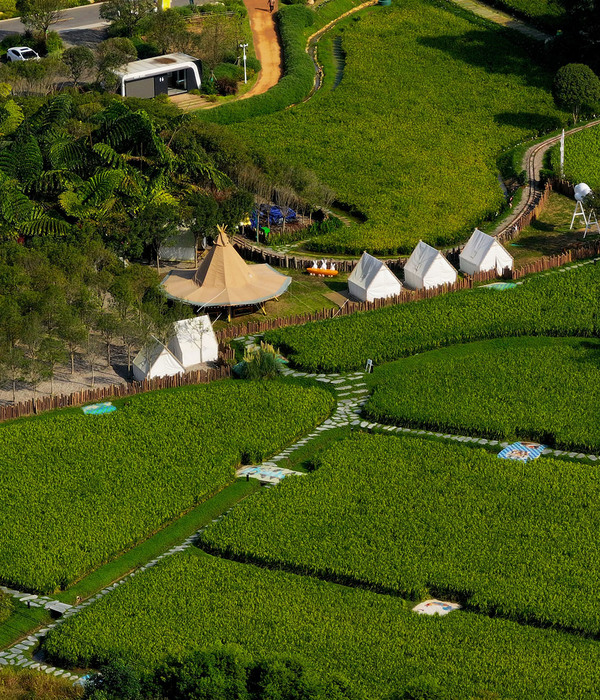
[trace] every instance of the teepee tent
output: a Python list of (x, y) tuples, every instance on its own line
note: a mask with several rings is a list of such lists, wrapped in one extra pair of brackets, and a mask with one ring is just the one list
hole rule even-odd
[(263, 302), (279, 296), (286, 291), (292, 279), (280, 273), (267, 264), (247, 265), (231, 244), (224, 228), (220, 226), (217, 240), (196, 270), (171, 271), (162, 282), (162, 286), (168, 297), (203, 308), (259, 305)]
[(348, 286), (350, 294), (361, 301), (372, 301), (379, 298), (385, 298), (397, 295), (401, 292), (402, 286), (397, 277), (392, 273), (384, 262), (364, 252), (348, 279)]
[(172, 353), (167, 347), (156, 338), (152, 338), (140, 351), (133, 361), (133, 373), (135, 380), (140, 381), (147, 379), (152, 379), (156, 377), (171, 376), (185, 372), (185, 369), (181, 363)]
[(179, 321), (174, 324), (174, 332), (167, 345), (172, 354), (179, 360), (186, 370), (203, 363), (215, 361), (218, 359), (218, 342), (208, 315), (204, 315)]
[(475, 230), (459, 256), (460, 265), (459, 266), (461, 271), (470, 275), (494, 269), (500, 275), (505, 268), (512, 269), (514, 264), (513, 258), (503, 246), (493, 237), (476, 228)]
[(457, 280), (457, 271), (440, 252), (420, 240), (404, 267), (405, 284), (414, 289), (428, 289), (447, 284), (454, 284)]

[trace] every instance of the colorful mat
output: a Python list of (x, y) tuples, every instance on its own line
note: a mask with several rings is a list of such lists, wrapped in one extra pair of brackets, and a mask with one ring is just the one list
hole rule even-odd
[(537, 459), (546, 447), (547, 446), (531, 442), (516, 442), (504, 448), (498, 455), (499, 458), (516, 460), (526, 462), (533, 459)]
[(84, 414), (89, 415), (96, 415), (114, 412), (118, 409), (110, 402), (103, 402), (105, 403), (95, 404), (83, 407)]

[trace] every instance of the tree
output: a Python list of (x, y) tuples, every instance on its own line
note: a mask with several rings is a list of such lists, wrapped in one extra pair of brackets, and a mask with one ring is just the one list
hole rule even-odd
[(62, 56), (62, 61), (65, 65), (67, 69), (75, 87), (77, 87), (80, 80), (87, 70), (91, 70), (95, 64), (95, 58), (92, 50), (85, 46), (74, 46), (65, 50)]
[(223, 61), (224, 56), (232, 49), (237, 47), (239, 35), (239, 25), (237, 21), (231, 21), (234, 19), (223, 15), (216, 14), (206, 17), (203, 21), (200, 46), (201, 59), (206, 63), (212, 74), (216, 66)]
[(146, 33), (149, 40), (156, 45), (163, 55), (164, 54), (186, 49), (190, 39), (187, 24), (182, 14), (173, 9), (170, 9), (154, 15), (149, 22), (148, 29)]
[(600, 102), (600, 80), (588, 65), (583, 64), (571, 63), (560, 68), (555, 77), (553, 88), (554, 98), (559, 107), (572, 111), (574, 124), (576, 123), (581, 112), (595, 110)]
[(154, 12), (156, 6), (153, 0), (108, 0), (102, 4), (100, 11), (100, 17), (113, 23), (113, 30), (117, 31), (125, 36), (131, 37), (140, 22)]
[(125, 65), (137, 58), (137, 51), (133, 43), (128, 38), (111, 38), (100, 43), (96, 55), (97, 79), (104, 82), (107, 87), (112, 88), (116, 87), (118, 80), (116, 72)]
[(43, 376), (49, 378), (51, 382), (51, 395), (54, 395), (54, 384), (53, 384), (56, 366), (65, 363), (68, 357), (65, 347), (64, 341), (58, 338), (47, 336), (41, 341), (39, 352), (39, 362), (43, 365), (44, 369)]
[(134, 666), (120, 659), (115, 658), (101, 668), (99, 673), (92, 674), (85, 684), (84, 700), (137, 700), (142, 698), (142, 685), (139, 672)]
[(37, 31), (42, 33), (45, 41), (50, 26), (58, 21), (62, 10), (64, 9), (65, 5), (63, 0), (17, 0), (16, 4), (16, 8), (20, 15), (21, 21), (28, 29)]

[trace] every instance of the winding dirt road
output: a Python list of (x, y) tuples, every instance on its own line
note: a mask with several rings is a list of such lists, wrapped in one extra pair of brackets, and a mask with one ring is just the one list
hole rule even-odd
[(278, 9), (278, 0), (274, 0), (274, 13), (270, 13), (268, 0), (244, 0), (248, 12), (253, 38), (254, 47), (256, 55), (261, 64), (261, 68), (255, 85), (239, 99), (245, 99), (265, 92), (278, 83), (282, 75), (282, 63), (281, 50), (275, 26), (273, 15)]

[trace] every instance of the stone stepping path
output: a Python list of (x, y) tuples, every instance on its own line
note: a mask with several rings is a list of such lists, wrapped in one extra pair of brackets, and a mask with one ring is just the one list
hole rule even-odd
[[(453, 440), (458, 442), (476, 444), (483, 446), (498, 447), (502, 449), (512, 444), (508, 442), (489, 439), (472, 436), (467, 436), (448, 433), (436, 432), (415, 428), (417, 429), (356, 419), (350, 424), (355, 427), (359, 427), (366, 430), (386, 431), (392, 433), (419, 436), (434, 437), (447, 440)], [(590, 454), (547, 448), (540, 454), (581, 460), (586, 459), (592, 462), (600, 461), (600, 455)]]

